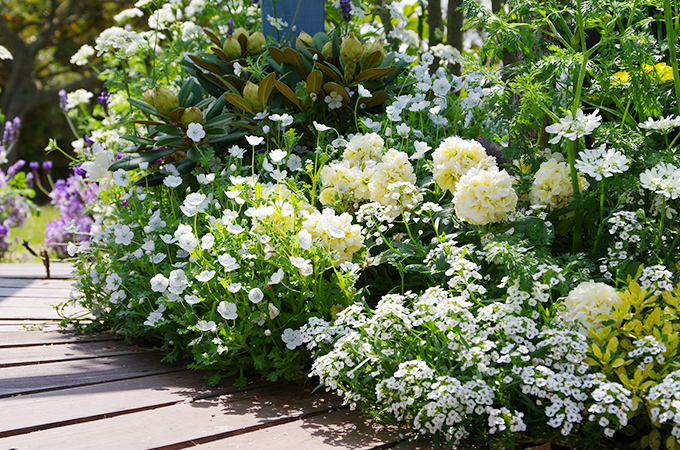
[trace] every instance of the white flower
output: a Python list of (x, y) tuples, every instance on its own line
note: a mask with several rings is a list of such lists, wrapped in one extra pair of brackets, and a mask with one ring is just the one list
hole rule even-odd
[(298, 242), (301, 248), (305, 250), (309, 250), (311, 247), (313, 238), (309, 231), (306, 229), (302, 229), (298, 234)]
[(227, 231), (233, 234), (237, 235), (245, 231), (243, 227), (241, 225), (230, 223), (227, 227)]
[(164, 275), (159, 273), (153, 277), (150, 281), (151, 290), (155, 292), (159, 292), (161, 293), (165, 291), (169, 285), (169, 281)]
[(224, 319), (230, 320), (234, 320), (238, 318), (237, 309), (236, 304), (227, 301), (223, 301), (218, 304), (217, 311)]
[(78, 247), (75, 243), (71, 242), (70, 241), (67, 245), (67, 252), (69, 256), (75, 256), (78, 252)]
[(260, 144), (264, 141), (264, 138), (259, 136), (249, 135), (245, 137), (247, 141), (251, 146), (256, 146)]
[(181, 211), (188, 217), (192, 217), (199, 213), (205, 212), (210, 203), (211, 199), (204, 194), (200, 193), (190, 193), (185, 199), (183, 203), (180, 207)]
[[(113, 18), (115, 22), (120, 23), (132, 18), (139, 17), (143, 17), (144, 13), (140, 9), (136, 8), (131, 8), (124, 10), (114, 16)], [(94, 48), (93, 51), (94, 54)]]
[(334, 91), (331, 91), (329, 95), (326, 96), (324, 100), (328, 105), (329, 109), (337, 109), (341, 107), (342, 105), (342, 99), (343, 99), (341, 95)]
[(67, 93), (66, 109), (69, 110), (75, 108), (81, 104), (87, 104), (93, 96), (94, 94), (84, 89), (78, 89), (75, 91)]
[(233, 283), (227, 286), (227, 290), (232, 293), (236, 293), (241, 290), (242, 286), (242, 284), (240, 283)]
[(209, 281), (215, 276), (216, 272), (217, 271), (211, 270), (205, 270), (200, 273), (200, 274), (196, 275), (196, 279), (201, 282), (205, 282)]
[(260, 288), (254, 288), (249, 291), (248, 297), (251, 302), (255, 304), (259, 303), (262, 299), (263, 299), (264, 295)]
[(196, 323), (196, 327), (199, 331), (208, 332), (212, 331), (216, 329), (216, 322), (212, 321), (199, 320), (197, 324)]
[(610, 177), (615, 173), (620, 173), (624, 172), (629, 168), (628, 163), (628, 159), (619, 151), (615, 149), (606, 150), (606, 144), (602, 144), (598, 149), (587, 149), (580, 153), (575, 165), (576, 169), (594, 178), (599, 181), (604, 177)]
[(281, 114), (283, 115), (276, 114), (272, 114), (269, 118), (273, 121), (279, 122), (281, 127), (284, 128), (292, 124), (293, 122), (293, 118), (291, 115), (287, 114)]
[(373, 96), (371, 92), (366, 88), (362, 85), (360, 83), (357, 87), (357, 91), (359, 95), (360, 98), (370, 98)]
[(129, 174), (123, 169), (119, 169), (113, 174), (114, 178), (114, 184), (121, 187), (126, 187), (129, 185), (130, 177), (129, 179)]
[(273, 273), (269, 282), (270, 285), (274, 285), (280, 283), (284, 276), (284, 272), (280, 267), (274, 274)]
[(205, 137), (206, 133), (200, 123), (190, 123), (187, 128), (187, 136), (195, 142), (198, 142)]
[(276, 318), (279, 314), (279, 311), (277, 307), (270, 303), (268, 304), (269, 316), (271, 320), (272, 320)]
[(180, 224), (174, 234), (180, 248), (190, 253), (192, 251), (199, 245), (199, 241), (194, 234), (191, 226), (184, 224)]
[(646, 121), (639, 124), (640, 128), (649, 130), (646, 135), (650, 134), (654, 131), (658, 131), (664, 134), (669, 132), (673, 128), (680, 126), (680, 116), (675, 116), (675, 117), (671, 115), (667, 117), (656, 120), (650, 118)]
[(397, 125), (396, 129), (397, 133), (401, 136), (407, 136), (411, 129), (407, 124), (403, 123), (402, 123), (398, 125)]
[(235, 145), (231, 147), (230, 146), (229, 153), (230, 155), (238, 159), (242, 159), (245, 153), (245, 150), (236, 145)]
[(421, 141), (414, 141), (414, 148), (416, 151), (408, 158), (411, 159), (421, 159), (426, 155), (424, 154), (432, 148), (426, 143)]
[(504, 220), (509, 212), (514, 211), (518, 198), (513, 188), (512, 178), (505, 170), (501, 171), (495, 166), (488, 169), (472, 168), (462, 176), (457, 184), (454, 194), (454, 203), (457, 216), (462, 220), (477, 225), (485, 225), (489, 223), (495, 223)]
[(597, 109), (591, 114), (586, 116), (581, 109), (578, 109), (575, 118), (569, 110), (566, 117), (561, 118), (559, 122), (545, 128), (546, 131), (552, 134), (557, 134), (548, 142), (552, 144), (559, 143), (563, 137), (569, 140), (574, 141), (586, 135), (591, 134), (593, 130), (599, 127), (601, 119), (599, 115), (599, 109)]
[(280, 149), (277, 149), (270, 152), (270, 157), (273, 162), (278, 165), (287, 155), (287, 152), (284, 151)]
[(218, 255), (218, 262), (224, 267), (227, 272), (230, 272), (236, 270), (240, 267), (235, 258), (228, 254)]
[(5, 47), (1, 45), (0, 46), (0, 60), (12, 60), (13, 58), (13, 56), (9, 50)]
[(182, 183), (182, 178), (178, 176), (173, 175), (169, 175), (164, 178), (163, 183), (166, 186), (171, 188), (175, 188), (181, 185)]
[(215, 178), (215, 173), (210, 173), (212, 174), (198, 174), (196, 177), (198, 182), (203, 185), (207, 185), (213, 182)]
[(293, 172), (300, 170), (302, 167), (302, 161), (300, 157), (294, 154), (291, 154), (288, 158), (287, 163), (287, 167)]
[(286, 328), (281, 336), (282, 341), (285, 343), (288, 349), (293, 350), (297, 347), (303, 344), (302, 335), (300, 330), (294, 330), (290, 328)]
[(313, 272), (313, 267), (311, 264), (311, 260), (300, 257), (294, 257), (290, 256), (289, 259), (294, 267), (298, 268), (303, 276), (310, 276)]
[(89, 45), (85, 44), (71, 57), (70, 62), (75, 65), (82, 66), (86, 65), (89, 57), (95, 54), (94, 48)]
[(597, 282), (583, 282), (571, 291), (564, 301), (564, 305), (567, 310), (561, 315), (566, 319), (573, 322), (578, 322), (583, 327), (582, 332), (586, 328), (592, 327), (597, 328), (601, 327), (601, 321), (600, 314), (611, 314), (612, 307), (620, 304), (621, 298), (616, 290), (612, 287), (606, 284)]
[(676, 199), (680, 194), (680, 171), (673, 164), (659, 163), (654, 167), (643, 172), (640, 176), (640, 181), (641, 187), (652, 191), (658, 194), (663, 195), (667, 198)]
[(121, 226), (114, 229), (115, 243), (123, 245), (129, 245), (134, 237), (134, 233), (131, 231), (130, 227), (126, 225)]
[(451, 84), (444, 78), (438, 78), (433, 82), (432, 87), (433, 92), (437, 96), (442, 97), (447, 95), (451, 88)]
[(321, 124), (315, 121), (313, 121), (314, 129), (315, 127), (316, 131), (321, 132), (326, 131), (332, 129), (332, 128), (327, 126), (323, 124)]
[(201, 299), (196, 295), (185, 295), (184, 299), (186, 303), (193, 305), (201, 302)]

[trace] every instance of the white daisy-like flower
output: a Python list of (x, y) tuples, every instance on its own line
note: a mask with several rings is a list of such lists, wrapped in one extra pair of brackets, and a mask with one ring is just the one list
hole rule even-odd
[(249, 299), (252, 303), (256, 304), (260, 302), (264, 297), (264, 295), (260, 288), (254, 288), (249, 291), (248, 296)]
[(175, 188), (181, 185), (182, 183), (182, 178), (178, 176), (173, 175), (169, 175), (164, 178), (163, 183), (166, 186), (171, 188)]
[(660, 132), (664, 134), (669, 132), (673, 128), (680, 126), (680, 116), (676, 116), (663, 117), (657, 120), (650, 118), (646, 121), (639, 124), (639, 127), (643, 129), (647, 129), (647, 135), (651, 134), (654, 130)]
[(238, 318), (237, 309), (236, 304), (227, 301), (223, 301), (218, 304), (217, 311), (225, 320), (234, 320)]
[(195, 142), (199, 142), (205, 137), (206, 133), (203, 127), (200, 123), (189, 123), (187, 130), (187, 136)]
[(337, 109), (341, 107), (342, 105), (342, 96), (333, 90), (329, 95), (326, 96), (324, 100), (328, 105), (329, 109)]
[(664, 195), (667, 198), (676, 199), (680, 194), (680, 171), (673, 164), (659, 163), (654, 167), (643, 172), (640, 176), (640, 181), (641, 187), (652, 191), (658, 194)]
[(215, 276), (216, 272), (216, 271), (212, 270), (204, 270), (194, 278), (201, 282), (206, 282), (211, 280)]
[(553, 144), (559, 143), (563, 138), (574, 141), (584, 136), (589, 135), (600, 125), (601, 119), (599, 115), (599, 108), (589, 115), (585, 115), (581, 109), (578, 109), (575, 117), (569, 110), (566, 116), (560, 119), (558, 123), (553, 124), (545, 128), (546, 132), (557, 135), (548, 141)]
[(271, 151), (269, 155), (269, 156), (274, 163), (278, 165), (287, 155), (287, 152), (284, 151), (280, 149), (276, 149), (272, 151)]
[(212, 321), (199, 320), (197, 324), (196, 323), (196, 327), (199, 331), (208, 332), (214, 331), (216, 328), (216, 322)]
[(249, 135), (245, 137), (247, 141), (251, 146), (256, 146), (261, 144), (264, 140), (264, 137), (252, 135)]

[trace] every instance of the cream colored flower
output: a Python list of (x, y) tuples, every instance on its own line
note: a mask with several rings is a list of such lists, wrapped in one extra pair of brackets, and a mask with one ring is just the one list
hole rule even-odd
[[(565, 207), (570, 203), (573, 198), (573, 190), (572, 186), (569, 166), (567, 162), (563, 161), (560, 162), (552, 158), (542, 164), (536, 174), (530, 193), (530, 200), (532, 204), (547, 206), (548, 210), (553, 210)], [(584, 190), (588, 188), (589, 184), (583, 176), (579, 174), (578, 179), (580, 190)]]
[(380, 161), (384, 148), (384, 141), (377, 133), (370, 133), (365, 135), (357, 135), (352, 138), (347, 145), (343, 154), (343, 159), (348, 162), (351, 167), (360, 167), (368, 161)]
[(303, 228), (307, 230), (315, 240), (319, 240), (321, 245), (336, 256), (336, 264), (352, 260), (353, 254), (360, 250), (363, 245), (363, 237), (361, 233), (362, 227), (356, 224), (352, 224), (352, 216), (347, 213), (336, 215), (334, 210), (326, 207), (323, 212), (315, 211), (303, 222)]
[(476, 141), (470, 140), (465, 140), (456, 136), (445, 139), (433, 153), (433, 176), (435, 180), (442, 189), (448, 190), (452, 193), (455, 192), (456, 183), (469, 169), (474, 167), (485, 169), (495, 166), (495, 160), (487, 154), (481, 144)]
[(515, 209), (518, 198), (512, 186), (512, 178), (505, 170), (501, 171), (495, 166), (487, 170), (476, 168), (472, 168), (458, 180), (454, 194), (454, 204), (456, 213), (460, 219), (475, 225), (484, 225), (499, 222), (506, 219), (508, 213)]
[(352, 166), (349, 162), (344, 161), (330, 163), (322, 168), (320, 174), (321, 181), (324, 188), (320, 196), (320, 201), (324, 204), (334, 203), (338, 198), (341, 199), (351, 196), (353, 201), (362, 201), (369, 198), (368, 183), (371, 173), (371, 169), (367, 168), (363, 170), (356, 166)]
[(588, 328), (601, 328), (602, 319), (598, 316), (602, 314), (610, 314), (613, 306), (620, 304), (621, 298), (615, 288), (606, 284), (592, 281), (582, 283), (571, 291), (564, 301), (565, 310), (561, 312), (562, 319), (572, 322), (578, 322), (584, 331)]
[(400, 214), (402, 206), (405, 209), (411, 209), (420, 201), (421, 196), (415, 186), (416, 178), (407, 154), (391, 148), (382, 158), (381, 162), (373, 167), (368, 187), (371, 202), (377, 202), (384, 206), (392, 206), (395, 217)]

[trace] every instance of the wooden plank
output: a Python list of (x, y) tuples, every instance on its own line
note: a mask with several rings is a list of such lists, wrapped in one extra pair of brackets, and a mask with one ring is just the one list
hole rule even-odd
[(262, 387), (264, 383), (253, 383), (245, 388), (235, 388), (227, 379), (217, 387), (208, 388), (204, 380), (206, 372), (186, 370), (179, 372), (105, 383), (4, 399), (0, 400), (0, 438), (34, 431), (101, 419), (169, 405), (176, 403)]
[(356, 411), (350, 411), (347, 407), (321, 414), (304, 417), (300, 420), (254, 431), (196, 446), (196, 448), (203, 450), (210, 449), (223, 449), (238, 450), (242, 449), (267, 450), (274, 448), (278, 450), (335, 450), (339, 449), (368, 450), (378, 447), (385, 448), (387, 443), (395, 445), (405, 440), (402, 430), (394, 426), (387, 426), (378, 424)]
[(107, 357), (137, 353), (135, 347), (128, 346), (119, 341), (102, 341), (98, 342), (74, 343), (64, 343), (48, 345), (25, 347), (4, 348), (0, 350), (0, 367), (7, 367), (52, 362), (71, 360), (86, 359), (100, 357)]
[(110, 449), (120, 449), (185, 448), (202, 439), (216, 435), (223, 438), (296, 420), (303, 415), (328, 410), (339, 405), (339, 399), (335, 395), (331, 401), (327, 395), (311, 395), (308, 391), (296, 386), (285, 387), (276, 386), (258, 392), (257, 396), (243, 391), (213, 399), (198, 400), (190, 403), (183, 403), (90, 422), (71, 425), (0, 439), (0, 448), (33, 449), (44, 449), (67, 448), (71, 450), (83, 449), (90, 450), (95, 442), (97, 450)]
[(5, 288), (24, 288), (28, 287), (32, 288), (49, 289), (72, 289), (73, 281), (64, 279), (42, 279), (20, 278), (4, 278), (0, 277), (0, 287)]
[[(10, 307), (0, 306), (0, 320), (23, 320), (42, 321), (59, 320), (62, 318), (53, 307), (48, 306), (40, 307)], [(84, 314), (88, 311), (84, 309), (76, 307), (68, 307), (62, 310), (62, 314), (69, 316)]]
[(60, 288), (51, 287), (39, 288), (30, 287), (18, 288), (4, 287), (0, 286), (0, 301), (4, 298), (14, 298), (18, 297), (23, 298), (36, 298), (47, 297), (63, 299), (68, 299), (72, 290), (72, 287)]
[(118, 341), (124, 338), (121, 336), (109, 333), (98, 333), (76, 334), (71, 331), (24, 331), (11, 332), (3, 333), (0, 337), (0, 349), (7, 347), (20, 347), (50, 344), (75, 343), (106, 341)]
[(7, 307), (44, 307), (63, 303), (69, 301), (68, 294), (66, 297), (60, 298), (56, 298), (51, 296), (39, 297), (17, 297), (13, 296), (7, 297), (0, 297), (0, 308)]
[(81, 361), (70, 361), (50, 363), (35, 365), (28, 368), (23, 366), (0, 368), (0, 398), (44, 391), (92, 384), (163, 373), (168, 373), (181, 370), (181, 366), (160, 363), (158, 354), (140, 353), (103, 358), (98, 358)]
[[(6, 263), (0, 263), (0, 277), (13, 278), (46, 278), (46, 271), (44, 265), (40, 263), (22, 263), (18, 264)], [(69, 263), (51, 263), (50, 266), (51, 278), (67, 279), (72, 277), (73, 264)]]
[(52, 320), (48, 321), (26, 320), (0, 320), (0, 342), (2, 342), (5, 335), (9, 333), (26, 332), (30, 330), (30, 332), (53, 331), (60, 330), (60, 321)]

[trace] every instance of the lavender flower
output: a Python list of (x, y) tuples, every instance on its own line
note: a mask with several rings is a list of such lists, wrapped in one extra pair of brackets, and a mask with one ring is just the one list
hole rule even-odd
[(53, 167), (53, 162), (49, 160), (43, 162), (42, 166), (45, 171), (49, 173)]
[(65, 112), (69, 111), (68, 110), (67, 105), (67, 93), (65, 89), (61, 89), (58, 94), (59, 96), (59, 105), (61, 109)]
[(20, 117), (15, 117), (12, 121), (8, 121), (5, 123), (5, 127), (2, 140), (3, 145), (8, 146), (13, 142), (18, 140), (21, 123)]
[(347, 22), (348, 22), (352, 19), (351, 8), (351, 0), (340, 0), (340, 7), (343, 14), (343, 19)]
[(37, 171), (40, 167), (40, 163), (36, 161), (33, 161), (29, 163), (30, 169), (33, 171)]

